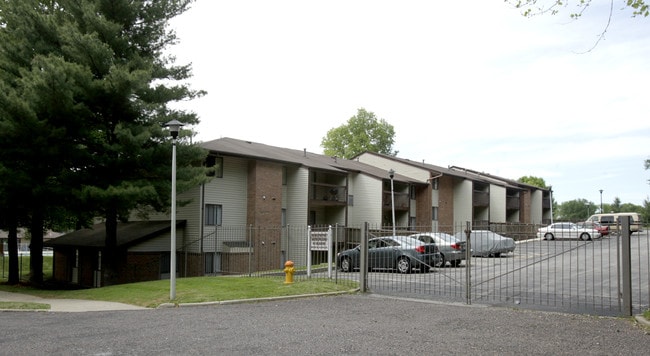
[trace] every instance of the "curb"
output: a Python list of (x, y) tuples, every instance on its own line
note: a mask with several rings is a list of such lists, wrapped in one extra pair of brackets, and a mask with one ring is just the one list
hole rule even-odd
[(252, 303), (266, 301), (273, 301), (288, 300), (306, 298), (327, 296), (347, 294), (359, 292), (359, 288), (346, 291), (309, 294), (272, 297), (256, 298), (235, 300), (231, 300), (208, 302), (186, 303), (163, 303), (154, 309), (169, 308), (173, 308), (190, 307), (201, 306), (224, 305), (235, 304)]
[(646, 319), (644, 316), (639, 314), (634, 316), (635, 320), (640, 324), (641, 324), (646, 327), (650, 327), (650, 320)]

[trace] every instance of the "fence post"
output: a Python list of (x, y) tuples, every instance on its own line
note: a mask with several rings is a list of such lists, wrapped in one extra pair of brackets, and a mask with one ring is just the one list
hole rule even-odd
[(631, 275), (631, 264), (630, 219), (631, 217), (627, 216), (625, 217), (621, 217), (621, 229), (619, 230), (622, 241), (622, 282), (623, 286), (622, 289), (623, 309), (622, 311), (625, 316), (632, 316), (632, 298)]
[(311, 236), (311, 230), (312, 230), (311, 226), (308, 226), (307, 239), (307, 269), (306, 271), (308, 279), (311, 275), (311, 265), (312, 261), (311, 254), (311, 243), (312, 245)]
[(368, 222), (365, 222), (361, 230), (360, 239), (360, 269), (359, 273), (360, 291), (363, 292), (367, 292), (368, 276), (368, 240), (367, 236), (368, 232)]
[(333, 241), (332, 234), (332, 227), (330, 224), (328, 229), (327, 236), (327, 254), (328, 254), (327, 258), (328, 262), (328, 273), (327, 275), (331, 280), (332, 276), (332, 264), (333, 250), (332, 245)]
[(471, 306), (471, 260), (472, 256), (471, 249), (472, 249), (471, 244), (471, 226), (469, 221), (467, 221), (465, 230), (466, 238), (466, 264), (465, 268), (466, 278), (466, 303)]

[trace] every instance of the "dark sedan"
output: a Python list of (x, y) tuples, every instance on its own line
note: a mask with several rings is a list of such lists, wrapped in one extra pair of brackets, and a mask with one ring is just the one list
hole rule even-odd
[[(385, 237), (372, 238), (368, 242), (368, 270), (395, 270), (401, 273), (409, 273), (416, 268), (421, 272), (428, 272), (430, 268), (439, 264), (441, 260), (440, 254), (438, 248), (435, 244), (427, 244), (413, 238), (405, 236), (391, 236)], [(360, 269), (360, 256), (361, 252), (360, 245), (354, 248), (340, 252), (337, 256), (337, 264), (342, 272), (349, 272)]]

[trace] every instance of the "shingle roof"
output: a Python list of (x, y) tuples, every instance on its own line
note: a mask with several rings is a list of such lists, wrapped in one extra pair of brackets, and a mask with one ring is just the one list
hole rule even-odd
[(445, 175), (452, 176), (475, 181), (479, 181), (510, 188), (519, 189), (527, 188), (528, 189), (544, 189), (542, 188), (519, 182), (515, 180), (475, 171), (455, 166), (449, 167), (447, 168), (422, 162), (418, 162), (407, 159), (371, 152), (365, 152), (362, 154), (367, 154), (374, 155), (405, 164), (416, 167), (420, 167), (423, 169), (429, 170), (435, 173), (440, 173)]
[[(171, 221), (149, 221), (119, 222), (117, 225), (117, 247), (127, 247), (138, 243), (161, 235), (170, 231), (171, 227)], [(44, 243), (44, 247), (87, 247), (100, 249), (105, 247), (105, 239), (106, 235), (104, 222), (88, 228), (75, 231), (50, 240)], [(186, 220), (178, 220), (177, 227), (185, 226)]]
[[(353, 171), (373, 176), (379, 179), (386, 179), (388, 175), (386, 171), (377, 167), (354, 160), (332, 157), (303, 150), (290, 149), (230, 138), (222, 138), (210, 141), (201, 144), (202, 147), (214, 153), (243, 157), (247, 157), (280, 162), (304, 166), (309, 168), (320, 169), (344, 173)], [(415, 181), (411, 178), (397, 174), (393, 177), (396, 181), (416, 183), (427, 183), (423, 182)]]

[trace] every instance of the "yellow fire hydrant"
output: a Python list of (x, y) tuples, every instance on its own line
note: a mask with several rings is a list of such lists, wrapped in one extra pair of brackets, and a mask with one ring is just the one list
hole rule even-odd
[(293, 282), (293, 275), (295, 271), (294, 264), (291, 260), (285, 262), (285, 267), (283, 271), (285, 272), (285, 284), (292, 284)]

